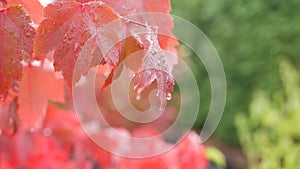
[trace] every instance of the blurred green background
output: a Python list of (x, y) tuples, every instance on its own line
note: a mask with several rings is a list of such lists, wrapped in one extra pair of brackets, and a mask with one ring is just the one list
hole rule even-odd
[(235, 117), (235, 121), (237, 128), (240, 142), (248, 161), (248, 168), (253, 169), (275, 169), (279, 168), (288, 169), (294, 169), (299, 168), (300, 164), (300, 86), (298, 73), (290, 63), (285, 60), (283, 60), (280, 67), (281, 81), (283, 85), (283, 88), (272, 95), (272, 97), (268, 96), (266, 92), (257, 90), (253, 96), (252, 100), (249, 107), (249, 115), (240, 114)]
[[(295, 67), (299, 67), (300, 63), (300, 0), (294, 0), (285, 1), (279, 0), (253, 0), (249, 1), (243, 0), (190, 0), (186, 1), (180, 0), (171, 0), (173, 9), (172, 14), (188, 20), (202, 30), (212, 42), (219, 54), (223, 63), (226, 75), (228, 88), (226, 107), (220, 124), (214, 136), (227, 143), (233, 145), (239, 145), (236, 129), (234, 125), (234, 117), (238, 114), (243, 113), (247, 113), (249, 105), (253, 92), (257, 89), (262, 89), (271, 94), (282, 88), (279, 73), (279, 63), (282, 59), (287, 58), (292, 62)], [(197, 76), (201, 94), (201, 103), (200, 114), (207, 112), (210, 104), (210, 86), (207, 74), (202, 64), (197, 60), (199, 69), (195, 73)], [(194, 128), (199, 129), (203, 124), (205, 115), (200, 115)]]

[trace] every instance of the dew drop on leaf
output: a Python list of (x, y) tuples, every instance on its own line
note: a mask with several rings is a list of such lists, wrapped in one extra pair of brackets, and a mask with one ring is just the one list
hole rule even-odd
[(18, 92), (19, 92), (20, 88), (18, 83), (16, 82), (15, 81), (12, 85), (12, 87), (13, 91)]
[(9, 123), (8, 121), (9, 126), (13, 125), (14, 120), (12, 120), (14, 119), (10, 117), (9, 119)]
[(138, 88), (137, 91), (136, 100), (140, 100), (141, 98), (141, 96), (142, 88)]
[(7, 91), (2, 95), (1, 100), (2, 101), (4, 102), (8, 96), (8, 91)]
[(44, 35), (46, 32), (46, 30), (44, 29), (41, 30), (41, 35)]
[(167, 96), (167, 100), (171, 100), (172, 98), (172, 97), (171, 93), (168, 93)]
[(164, 109), (164, 107), (162, 103), (159, 108), (159, 111), (163, 111)]
[(138, 94), (137, 93), (136, 100), (141, 100), (141, 96), (142, 95)]
[(74, 45), (74, 48), (73, 49), (75, 54), (77, 52), (79, 47), (79, 43), (76, 42)]
[(52, 129), (50, 128), (46, 128), (43, 130), (43, 134), (46, 136), (50, 136), (52, 133)]
[(138, 86), (139, 85), (135, 85), (133, 89), (136, 90), (137, 90)]

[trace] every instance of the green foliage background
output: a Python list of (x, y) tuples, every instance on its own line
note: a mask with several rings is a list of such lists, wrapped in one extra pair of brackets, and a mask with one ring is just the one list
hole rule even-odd
[[(219, 138), (229, 143), (237, 145), (238, 141), (234, 124), (234, 116), (239, 112), (247, 112), (248, 107), (253, 91), (258, 88), (263, 89), (268, 92), (272, 92), (276, 91), (282, 87), (279, 78), (279, 61), (285, 58), (289, 58), (295, 66), (300, 66), (300, 0), (291, 0), (287, 1), (277, 0), (253, 0), (249, 1), (243, 0), (171, 0), (173, 9), (172, 14), (185, 18), (196, 25), (205, 33), (215, 46), (220, 56), (224, 66), (228, 85), (228, 91), (226, 107), (220, 124), (215, 134)], [(207, 74), (200, 60), (196, 60), (199, 67), (196, 72), (201, 94), (201, 106), (200, 115), (194, 128), (199, 128), (203, 125), (205, 114), (208, 110), (210, 103), (210, 86)]]
[(249, 108), (250, 114), (248, 115), (238, 115), (235, 119), (242, 147), (248, 159), (248, 166), (252, 169), (261, 169), (280, 168), (291, 169), (298, 168), (300, 164), (300, 122), (300, 87), (299, 78), (296, 72), (287, 61), (281, 62), (281, 76), (283, 85), (283, 89), (280, 90), (270, 98), (264, 91), (257, 91), (254, 95)]

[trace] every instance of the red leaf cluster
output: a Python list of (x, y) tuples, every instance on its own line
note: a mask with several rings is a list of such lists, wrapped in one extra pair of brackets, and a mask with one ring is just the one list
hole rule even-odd
[[(119, 73), (117, 69), (125, 65), (137, 74), (137, 85), (140, 92), (145, 88), (156, 82), (159, 93), (159, 99), (162, 103), (173, 90), (174, 81), (169, 66), (166, 62), (166, 57), (162, 51), (166, 50), (173, 52), (177, 41), (172, 35), (173, 22), (169, 14), (171, 8), (169, 0), (160, 1), (156, 0), (111, 0), (57, 0), (43, 9), (38, 0), (0, 0), (0, 141), (0, 168), (6, 169), (13, 168), (47, 169), (66, 168), (96, 168), (111, 169), (128, 168), (132, 169), (149, 168), (163, 169), (170, 168), (190, 168), (201, 169), (207, 167), (207, 160), (204, 154), (204, 147), (198, 142), (199, 138), (195, 133), (191, 133), (177, 146), (165, 154), (153, 158), (137, 160), (117, 157), (101, 149), (86, 136), (79, 123), (70, 100), (70, 91), (65, 87), (63, 79), (53, 71), (61, 71), (63, 76), (69, 87), (75, 83), (93, 67), (99, 65), (109, 73), (103, 87), (108, 86)], [(134, 137), (150, 136), (158, 132), (157, 129), (149, 128), (140, 128), (131, 132), (124, 128), (117, 129)], [(129, 145), (119, 144), (123, 141), (115, 137), (114, 141), (107, 139), (107, 144), (115, 144), (117, 149), (139, 150)], [(145, 17), (139, 12), (162, 12), (167, 16), (160, 19), (153, 17)], [(158, 144), (171, 145), (161, 138), (147, 146), (145, 151), (149, 151)], [(122, 64), (130, 55), (144, 49), (135, 61), (129, 59)], [(99, 131), (101, 137), (109, 134), (109, 130)], [(113, 29), (107, 29), (106, 24), (114, 22)], [(137, 32), (144, 32), (142, 35)]]
[[(113, 169), (127, 168), (134, 169), (146, 169), (150, 168), (163, 169), (182, 169), (186, 168), (203, 169), (207, 167), (208, 162), (204, 154), (204, 147), (199, 144), (199, 136), (193, 132), (189, 133), (184, 139), (170, 151), (164, 154), (152, 158), (140, 159), (134, 159), (118, 157), (111, 154), (98, 147), (98, 146), (86, 137), (77, 120), (75, 112), (59, 109), (53, 106), (49, 106), (47, 110), (47, 117), (42, 129), (34, 132), (25, 129), (21, 127), (20, 131), (12, 137), (4, 135), (0, 135), (0, 167), (5, 169), (12, 168), (27, 168), (34, 169), (43, 168), (50, 169), (65, 168), (70, 169), (83, 168), (90, 169), (94, 168)], [(154, 128), (141, 128), (133, 132), (134, 137), (150, 136), (157, 133)], [(130, 147), (131, 143), (127, 144), (121, 144), (122, 140), (114, 139), (115, 140), (107, 139), (107, 144), (113, 144), (120, 145), (118, 149), (130, 149), (130, 151), (141, 151), (136, 147)], [(144, 147), (145, 151), (149, 151), (158, 145), (171, 144), (159, 139), (155, 142), (152, 142), (149, 146)], [(110, 130), (102, 131), (104, 135), (109, 134)], [(129, 133), (124, 129), (116, 129), (122, 132)]]
[(1, 39), (0, 48), (0, 94), (4, 93), (9, 89), (12, 84), (14, 80), (21, 80), (22, 74), (22, 66), (20, 62), (22, 60), (30, 60), (32, 56), (33, 50), (33, 43), (35, 36), (35, 31), (31, 24), (31, 20), (29, 15), (27, 15), (22, 6), (16, 5), (18, 6), (11, 6), (7, 8), (1, 9), (0, 7), (0, 41)]

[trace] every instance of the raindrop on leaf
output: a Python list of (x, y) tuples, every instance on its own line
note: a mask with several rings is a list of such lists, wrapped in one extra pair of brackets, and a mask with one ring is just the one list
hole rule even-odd
[(41, 31), (41, 35), (44, 35), (46, 31), (47, 30), (43, 29)]
[(48, 128), (46, 128), (43, 130), (43, 134), (46, 136), (50, 136), (52, 133), (52, 129)]
[(75, 42), (73, 50), (74, 50), (74, 54), (75, 53), (77, 52), (79, 47), (79, 43)]
[(167, 96), (167, 100), (171, 100), (172, 98), (172, 97), (171, 93), (168, 93)]
[(138, 86), (139, 85), (135, 85), (133, 89), (136, 90), (137, 90)]
[(141, 96), (142, 88), (138, 88), (137, 93), (136, 100), (140, 100), (141, 98)]

